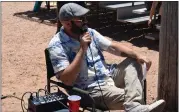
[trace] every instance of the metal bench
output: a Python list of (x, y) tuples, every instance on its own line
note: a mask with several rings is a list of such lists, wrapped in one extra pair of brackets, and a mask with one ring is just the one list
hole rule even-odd
[(139, 23), (144, 22), (148, 20), (149, 16), (144, 16), (142, 17), (138, 17), (129, 19), (125, 19), (121, 20), (120, 19), (117, 21), (124, 22), (137, 23)]
[(117, 16), (116, 20), (122, 22), (127, 23), (125, 22), (135, 23), (139, 23), (147, 21), (149, 17), (149, 11), (145, 11), (147, 10), (145, 4), (145, 2), (134, 1), (136, 2), (131, 1), (123, 2), (125, 1), (120, 1), (114, 2), (114, 1), (112, 2), (100, 2), (99, 5), (101, 7), (112, 10), (116, 10), (117, 12)]
[(142, 5), (146, 4), (143, 2), (141, 2), (135, 1), (136, 2), (132, 1), (126, 1), (128, 2), (121, 1), (117, 1), (115, 2), (99, 2), (99, 6), (102, 7), (113, 10), (116, 10), (120, 8), (131, 7), (133, 7)]
[(132, 11), (133, 13), (140, 14), (147, 14), (145, 13), (149, 14), (151, 12), (147, 11), (147, 8), (142, 8), (140, 9), (136, 9)]
[(117, 21), (123, 22), (126, 23), (126, 22), (135, 23), (135, 24), (144, 22), (148, 21), (149, 17), (149, 12), (147, 13), (145, 12), (146, 8), (144, 2), (135, 2), (139, 4), (133, 5), (135, 6), (122, 8), (117, 9)]
[(145, 35), (145, 38), (152, 40), (159, 40), (159, 32), (155, 32), (153, 33), (149, 33)]

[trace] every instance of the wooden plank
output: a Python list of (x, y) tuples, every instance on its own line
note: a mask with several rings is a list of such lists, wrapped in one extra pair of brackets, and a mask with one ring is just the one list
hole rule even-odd
[(174, 1), (170, 2), (169, 1), (167, 2), (162, 2), (162, 13), (163, 13), (162, 17), (160, 35), (159, 52), (159, 75), (158, 80), (159, 78), (158, 87), (158, 99), (164, 99), (166, 102), (165, 108), (165, 112), (177, 112), (178, 108), (178, 52), (177, 54), (178, 50), (178, 3), (177, 1), (173, 2)]
[(161, 25), (157, 24), (156, 25), (156, 29), (160, 30), (161, 29)]
[(136, 18), (142, 16), (147, 16), (145, 14), (143, 15), (139, 15), (132, 12), (133, 10), (138, 9), (145, 8), (145, 5), (137, 5), (139, 6), (127, 7), (117, 9), (117, 21), (121, 21), (122, 20)]
[(126, 7), (132, 6), (132, 3), (127, 3), (123, 4), (119, 4), (109, 5), (105, 6), (105, 8), (112, 9), (116, 9)]
[(124, 19), (123, 21), (124, 21), (132, 23), (139, 23), (144, 22), (149, 20), (149, 16), (142, 16), (144, 17), (140, 17), (128, 19)]
[(133, 13), (140, 14), (144, 14), (149, 13), (149, 10), (148, 12), (146, 8), (142, 8), (140, 9), (136, 9), (132, 11)]
[(155, 33), (157, 32), (153, 33), (150, 33), (145, 35), (145, 38), (152, 40), (159, 40), (159, 33)]
[(105, 5), (101, 7), (106, 7), (104, 8), (115, 10), (120, 8), (129, 7), (134, 7), (137, 6), (146, 4), (143, 2), (134, 2), (134, 6), (133, 6), (133, 2), (129, 2), (131, 3), (122, 3), (110, 5)]
[(134, 2), (134, 6), (138, 5), (142, 5), (146, 3), (142, 2)]

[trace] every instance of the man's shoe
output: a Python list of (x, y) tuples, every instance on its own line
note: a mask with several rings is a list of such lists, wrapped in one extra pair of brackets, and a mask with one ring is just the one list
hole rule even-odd
[(129, 110), (126, 110), (126, 112), (149, 112), (148, 106), (150, 105), (140, 105), (138, 106), (137, 106)]
[(148, 104), (148, 108), (149, 112), (162, 112), (165, 106), (165, 101), (163, 100), (159, 100), (155, 102), (149, 105)]
[(129, 110), (126, 110), (126, 112), (162, 112), (164, 108), (165, 104), (165, 101), (164, 100), (161, 100), (157, 101), (149, 105), (139, 105)]

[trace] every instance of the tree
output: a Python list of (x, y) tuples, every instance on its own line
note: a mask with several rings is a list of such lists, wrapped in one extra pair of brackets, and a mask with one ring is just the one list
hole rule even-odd
[(162, 14), (161, 29), (160, 33), (159, 52), (159, 67), (158, 86), (158, 99), (163, 99), (166, 101), (166, 105), (164, 111), (167, 112), (177, 112), (178, 110), (178, 77), (177, 73), (178, 63), (178, 52), (177, 54), (178, 48), (178, 2), (162, 2)]

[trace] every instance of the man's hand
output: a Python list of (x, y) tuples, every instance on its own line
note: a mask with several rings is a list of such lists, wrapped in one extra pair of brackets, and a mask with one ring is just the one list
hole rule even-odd
[(86, 51), (89, 45), (90, 42), (91, 44), (91, 38), (89, 33), (87, 31), (85, 34), (81, 36), (80, 41), (81, 49), (82, 47), (83, 51)]
[[(135, 52), (131, 49), (115, 41), (112, 41), (112, 43), (108, 49), (110, 53), (112, 53), (116, 55), (117, 53), (126, 57), (134, 58), (135, 59), (141, 64), (146, 63), (147, 70), (149, 70), (149, 69), (151, 65), (151, 61), (145, 57), (138, 55), (139, 54)], [(111, 52), (112, 51), (114, 52)]]
[(148, 21), (148, 25), (150, 28), (152, 20), (150, 18)]
[(150, 69), (152, 63), (151, 60), (150, 60), (147, 58), (143, 56), (139, 56), (137, 59), (138, 62), (142, 64), (145, 63), (146, 63), (147, 71)]

